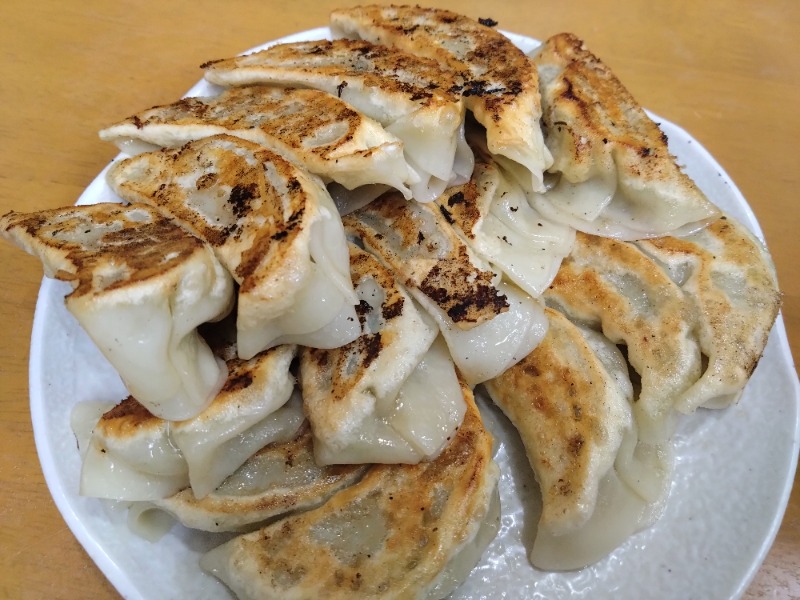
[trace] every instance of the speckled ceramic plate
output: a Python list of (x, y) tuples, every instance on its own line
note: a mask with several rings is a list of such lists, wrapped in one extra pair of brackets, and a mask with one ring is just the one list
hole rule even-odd
[[(738, 405), (723, 411), (702, 411), (684, 420), (675, 439), (677, 460), (674, 481), (665, 514), (652, 528), (638, 534), (598, 564), (577, 572), (549, 573), (533, 569), (526, 559), (539, 513), (537, 490), (515, 432), (501, 416), (496, 415), (501, 445), (496, 456), (502, 471), (501, 489), (503, 508), (501, 531), (467, 581), (453, 596), (460, 599), (538, 599), (581, 598), (719, 600), (739, 597), (757, 570), (774, 538), (788, 499), (799, 449), (798, 384), (782, 320), (778, 319), (763, 357)], [(40, 291), (32, 335), (30, 369), (31, 410), (37, 447), (45, 477), (57, 506), (78, 540), (121, 594), (131, 600), (193, 599), (230, 599), (227, 589), (198, 568), (198, 556), (221, 541), (213, 535), (195, 532), (177, 526), (157, 543), (149, 543), (128, 531), (124, 512), (98, 500), (78, 496), (80, 460), (68, 418), (76, 402), (92, 400), (121, 400), (126, 394), (120, 379), (63, 306), (67, 285), (46, 279)], [(761, 237), (761, 231), (745, 200), (715, 160), (685, 131), (659, 118), (674, 153), (709, 197)], [(80, 204), (115, 199), (101, 173), (82, 195)], [(279, 40), (317, 39), (328, 35), (328, 29), (317, 29)], [(535, 40), (509, 35), (524, 51), (535, 47)], [(209, 94), (210, 85), (200, 82), (188, 95)]]

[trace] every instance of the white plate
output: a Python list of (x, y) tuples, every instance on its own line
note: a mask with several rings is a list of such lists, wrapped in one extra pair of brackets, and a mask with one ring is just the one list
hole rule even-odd
[[(665, 514), (653, 528), (636, 535), (600, 563), (576, 573), (548, 573), (534, 570), (527, 561), (525, 548), (531, 540), (538, 512), (536, 492), (520, 446), (508, 424), (501, 421), (501, 444), (497, 457), (503, 472), (501, 483), (503, 512), (501, 532), (455, 598), (519, 599), (594, 598), (639, 599), (643, 598), (724, 599), (739, 597), (755, 574), (775, 536), (789, 496), (800, 442), (799, 388), (783, 324), (779, 316), (762, 359), (739, 404), (725, 411), (701, 411), (684, 421), (675, 440), (677, 460), (675, 478)], [(78, 496), (80, 461), (68, 420), (72, 405), (83, 400), (120, 400), (127, 394), (117, 375), (66, 310), (61, 300), (69, 288), (63, 283), (45, 279), (39, 295), (32, 334), (30, 370), (31, 411), (37, 448), (48, 486), (70, 529), (122, 596), (132, 600), (193, 599), (230, 599), (227, 589), (197, 567), (198, 556), (218, 543), (220, 538), (176, 527), (158, 543), (146, 542), (128, 531), (123, 511), (114, 511), (101, 501)], [(744, 198), (718, 164), (687, 132), (657, 117), (670, 140), (670, 146), (696, 182), (715, 203), (762, 237), (760, 229)], [(82, 195), (80, 204), (115, 199), (101, 173)], [(328, 35), (328, 29), (317, 29), (280, 40), (314, 39)], [(509, 36), (526, 51), (535, 46), (533, 39)], [(195, 96), (207, 93), (213, 88), (201, 82), (188, 93)]]

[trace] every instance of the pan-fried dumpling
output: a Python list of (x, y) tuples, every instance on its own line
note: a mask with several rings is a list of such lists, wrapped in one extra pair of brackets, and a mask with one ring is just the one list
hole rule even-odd
[(178, 147), (190, 141), (217, 134), (226, 133), (252, 141), (270, 149), (328, 181), (335, 181), (349, 189), (367, 185), (390, 186), (408, 194), (409, 168), (404, 158), (402, 142), (375, 121), (360, 114), (336, 97), (321, 91), (308, 89), (287, 89), (263, 86), (250, 86), (226, 90), (218, 96), (206, 98), (196, 97), (184, 98), (172, 104), (150, 108), (105, 129), (100, 132), (101, 139), (115, 142), (123, 152), (134, 154), (162, 147)]
[(225, 359), (229, 370), (229, 377), (219, 394), (208, 408), (193, 419), (170, 423), (170, 434), (172, 442), (182, 453), (188, 465), (190, 482), (194, 495), (201, 498), (212, 491), (246, 460), (266, 444), (285, 439), (296, 431), (303, 420), (299, 396), (293, 404), (289, 403), (295, 384), (294, 376), (290, 372), (290, 365), (296, 353), (296, 348), (289, 344), (269, 349), (248, 360), (238, 359), (235, 343), (218, 350), (218, 354)]
[(551, 37), (532, 58), (538, 68), (547, 145), (555, 159), (551, 171), (561, 175), (556, 184), (545, 193), (530, 193), (531, 204), (545, 216), (570, 225), (584, 232), (630, 240), (686, 233), (699, 229), (718, 218), (720, 213), (681, 169), (669, 151), (665, 135), (606, 66), (585, 48), (582, 41), (569, 33)]
[[(573, 324), (557, 311), (547, 309), (550, 325), (547, 335), (537, 348), (519, 363), (486, 384), (487, 391), (519, 431), (530, 463), (540, 485), (543, 507), (530, 557), (536, 567), (546, 570), (577, 569), (597, 561), (649, 522), (651, 515), (659, 508), (668, 488), (666, 464), (642, 461), (647, 458), (645, 446), (637, 447), (636, 429), (631, 410), (633, 387), (628, 377), (626, 361), (614, 344), (597, 332)], [(657, 467), (646, 472), (647, 482), (636, 481), (644, 467)]]
[(224, 317), (230, 311), (233, 301), (233, 282), (208, 245), (184, 231), (148, 206), (138, 205), (124, 206), (112, 203), (56, 209), (27, 214), (11, 212), (0, 218), (0, 235), (41, 259), (46, 275), (70, 282), (75, 289), (64, 299), (67, 307), (120, 375), (129, 392), (136, 395), (149, 411), (164, 418), (180, 419), (193, 417), (209, 404), (225, 381), (226, 374), (224, 363), (216, 359), (197, 331), (199, 324)]
[(433, 321), (395, 281), (391, 273), (371, 255), (351, 245), (351, 271), (354, 285), (361, 302), (359, 312), (363, 334), (346, 346), (333, 350), (303, 349), (300, 354), (300, 379), (306, 412), (314, 433), (316, 458), (319, 464), (381, 463), (413, 463), (436, 456), (463, 419), (464, 404), (454, 368), (443, 343), (433, 344), (439, 331)]
[(626, 345), (627, 358), (641, 379), (641, 390), (635, 403), (635, 414), (641, 437), (646, 442), (656, 444), (666, 441), (672, 434), (675, 423), (674, 407), (678, 397), (700, 377), (701, 358), (698, 343), (694, 335), (695, 321), (684, 293), (664, 272), (631, 243), (578, 233), (572, 252), (563, 262), (557, 276), (545, 294), (546, 301), (574, 319), (599, 327), (612, 342)]
[(229, 348), (222, 354), (227, 360), (230, 374), (222, 389), (208, 408), (193, 419), (176, 422), (155, 417), (131, 396), (103, 415), (94, 427), (86, 448), (81, 475), (80, 494), (87, 496), (124, 500), (150, 500), (168, 497), (190, 485), (198, 498), (213, 490), (252, 455), (269, 443), (291, 439), (304, 420), (299, 395), (293, 404), (286, 405), (294, 387), (294, 378), (288, 370), (295, 353), (294, 346), (281, 346), (266, 351), (247, 361), (235, 358), (235, 348)]
[(683, 238), (666, 237), (639, 242), (638, 246), (667, 270), (673, 280), (681, 286), (693, 306), (697, 320), (699, 344), (708, 363), (700, 379), (681, 395), (676, 406), (681, 411), (690, 412), (699, 407), (722, 408), (736, 401), (761, 356), (781, 302), (774, 265), (764, 245), (729, 215), (722, 218), (696, 233)]
[(168, 149), (139, 155), (116, 163), (107, 173), (111, 188), (125, 200), (150, 204), (163, 211), (200, 238), (209, 242), (239, 285), (237, 313), (237, 341), (239, 356), (246, 359), (265, 349), (281, 344), (293, 343), (324, 348), (336, 347), (352, 341), (359, 333), (354, 306), (357, 302), (350, 279), (346, 240), (340, 219), (329, 195), (319, 180), (272, 152), (246, 140), (220, 134), (189, 143), (178, 149)]
[(594, 511), (599, 481), (612, 466), (624, 434), (632, 425), (630, 405), (634, 393), (630, 381), (616, 382), (593, 351), (579, 329), (557, 311), (547, 308), (546, 312), (550, 323), (547, 335), (532, 353), (498, 377), (484, 384), (492, 399), (503, 411), (519, 431), (530, 462), (542, 490), (543, 508), (539, 526), (557, 535), (577, 529), (585, 523)]
[[(646, 509), (639, 514), (638, 529), (643, 529), (651, 524), (661, 515), (670, 489), (673, 455), (670, 440), (652, 444), (640, 439), (638, 419), (634, 410), (632, 426), (625, 430), (614, 464), (614, 475), (637, 495), (646, 502)], [(588, 346), (627, 399), (635, 403), (635, 395), (632, 396), (633, 387), (629, 374), (629, 364), (617, 346), (600, 332), (580, 323), (572, 323), (577, 327)], [(602, 519), (610, 517), (609, 513), (599, 513), (606, 516), (593, 515), (589, 522), (584, 525), (584, 531), (602, 534), (603, 528)], [(589, 528), (599, 525), (595, 530)], [(545, 546), (544, 555), (548, 552)]]
[(431, 201), (441, 193), (448, 184), (465, 182), (472, 170), (473, 157), (464, 137), (465, 108), (453, 76), (436, 62), (364, 41), (338, 40), (332, 41), (320, 40), (277, 45), (248, 55), (205, 63), (206, 79), (213, 83), (226, 86), (266, 83), (319, 89), (340, 98), (365, 115), (377, 121), (404, 142), (406, 160), (416, 174), (417, 180), (409, 184), (414, 198), (420, 201)]
[(562, 259), (569, 253), (576, 233), (571, 227), (546, 220), (529, 205), (524, 192), (514, 180), (508, 177), (488, 154), (478, 150), (473, 175), (468, 183), (449, 188), (436, 201), (445, 217), (460, 234), (472, 250), (531, 296), (539, 297), (554, 278)]
[[(272, 443), (258, 451), (211, 493), (199, 499), (189, 487), (169, 497), (131, 506), (133, 525), (136, 531), (147, 531), (150, 522), (163, 511), (187, 527), (207, 531), (247, 531), (285, 514), (312, 509), (322, 504), (335, 493), (359, 480), (370, 466), (366, 465), (344, 465), (318, 466), (314, 458), (312, 434), (307, 422), (297, 432), (294, 438), (288, 441)], [(296, 409), (302, 415), (302, 402), (297, 402)]]
[(468, 408), (462, 426), (438, 458), (413, 465), (378, 465), (371, 468), (360, 482), (336, 494), (325, 504), (315, 510), (288, 517), (255, 532), (231, 540), (201, 557), (201, 567), (222, 580), (240, 599), (347, 598), (445, 598), (467, 576), (499, 528), (499, 506), (496, 489), (499, 472), (492, 458), (492, 440), (482, 423), (470, 390), (462, 388)]
[(471, 386), (498, 375), (530, 352), (544, 335), (547, 322), (540, 304), (517, 287), (500, 280), (499, 276), (480, 261), (459, 238), (447, 222), (447, 215), (434, 205), (405, 202), (399, 194), (387, 193), (367, 206), (345, 217), (343, 221), (349, 233), (388, 267), (411, 294), (436, 320), (460, 373)]
[(460, 76), (459, 82), (467, 107), (485, 128), (488, 146), (492, 153), (503, 155), (527, 169), (527, 187), (539, 191), (544, 191), (543, 173), (552, 163), (552, 158), (543, 138), (540, 122), (542, 114), (537, 71), (528, 57), (507, 38), (487, 25), (451, 11), (415, 6), (380, 6), (374, 5), (335, 10), (331, 15), (331, 29), (334, 35), (362, 39), (395, 47), (410, 53), (433, 59)]
[(169, 435), (169, 421), (156, 417), (131, 396), (104, 414), (93, 428), (87, 447), (82, 451), (83, 459), (79, 492), (84, 496), (120, 500), (144, 500), (169, 496), (189, 485), (189, 476), (186, 462), (180, 450), (171, 443)]

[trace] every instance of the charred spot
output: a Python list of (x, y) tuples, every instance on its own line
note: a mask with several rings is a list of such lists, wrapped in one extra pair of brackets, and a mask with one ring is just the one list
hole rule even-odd
[(447, 89), (448, 93), (456, 95), (462, 93), (464, 86), (457, 84), (456, 84)]
[(135, 418), (136, 421), (143, 421), (154, 417), (152, 414), (132, 396), (128, 396), (126, 399), (102, 415), (102, 420), (109, 420), (119, 418)]
[(218, 173), (206, 173), (198, 178), (195, 185), (197, 190), (201, 190), (206, 189), (212, 186), (218, 179)]
[(459, 322), (467, 320), (469, 314), (473, 308), (482, 309), (489, 308), (498, 313), (508, 308), (507, 297), (499, 293), (493, 286), (487, 285), (478, 285), (475, 292), (475, 295), (464, 301), (457, 302), (450, 308), (446, 312), (454, 322)]
[(228, 202), (236, 216), (242, 218), (249, 210), (251, 200), (257, 196), (258, 192), (258, 186), (255, 182), (248, 184), (237, 184), (232, 189)]
[(138, 116), (134, 115), (132, 118), (132, 120), (134, 124), (137, 129), (142, 129), (144, 125), (142, 121)]
[(292, 177), (287, 180), (287, 187), (290, 192), (295, 193), (300, 190), (302, 186), (300, 182), (297, 178)]
[(639, 148), (639, 152), (640, 156), (644, 158), (648, 157), (651, 153), (651, 149), (647, 147)]
[(455, 221), (452, 216), (452, 215), (444, 206), (440, 205), (438, 205), (438, 207), (441, 213), (445, 219), (448, 223), (448, 224), (452, 225), (456, 222)]
[(371, 305), (367, 301), (362, 299), (355, 307), (356, 312), (359, 317), (362, 317), (369, 313), (373, 310)]
[(458, 19), (458, 17), (456, 16), (447, 15), (443, 15), (439, 18), (442, 23), (449, 24), (455, 23)]
[(419, 25), (413, 25), (407, 26), (402, 29), (402, 30), (404, 34), (409, 34), (415, 32), (419, 27)]
[(382, 307), (382, 315), (385, 320), (389, 320), (398, 316), (402, 314), (404, 304), (404, 300), (401, 295), (398, 299), (390, 304), (384, 304)]
[(506, 94), (514, 95), (518, 95), (522, 93), (524, 87), (521, 81), (517, 80), (513, 80), (507, 83), (505, 90)]
[(222, 62), (226, 59), (214, 59), (201, 64), (199, 68), (204, 69), (206, 69), (215, 64), (221, 62)]
[[(235, 224), (231, 224), (218, 231), (220, 232), (218, 238), (209, 238), (208, 241), (213, 245), (217, 245), (226, 239), (230, 237), (238, 235), (240, 231), (239, 225)], [(206, 234), (207, 236), (210, 232)]]
[(478, 21), (481, 25), (492, 28), (492, 27), (496, 27), (498, 25), (498, 21), (495, 20), (491, 18), (479, 18)]
[(572, 100), (577, 101), (580, 99), (576, 95), (571, 81), (566, 80), (566, 89), (559, 95), (563, 98), (567, 100)]
[(424, 242), (425, 238), (425, 237), (421, 231), (418, 231), (417, 240), (418, 244), (422, 244)]
[(488, 86), (488, 82), (481, 80), (471, 80), (466, 83), (462, 92), (463, 97), (477, 96), (481, 96), (487, 93)]
[(522, 371), (527, 375), (533, 377), (539, 377), (541, 374), (541, 372), (537, 366), (531, 362), (525, 360), (521, 365)]
[(380, 332), (370, 335), (360, 338), (363, 340), (363, 368), (367, 369), (371, 364), (379, 355), (383, 346)]
[(569, 439), (568, 444), (568, 449), (572, 454), (577, 455), (580, 453), (585, 441), (581, 434), (575, 434)]
[(342, 81), (337, 87), (337, 97), (340, 98), (345, 87), (346, 88), (348, 84), (348, 82), (347, 81)]
[(286, 220), (284, 228), (275, 234), (270, 238), (276, 240), (285, 238), (289, 232), (293, 231), (300, 223), (304, 214), (304, 209), (302, 207), (290, 215), (288, 219)]
[(668, 143), (668, 137), (666, 133), (662, 132), (661, 131), (661, 136), (660, 136), (663, 143), (666, 144)]
[(461, 204), (465, 201), (465, 197), (463, 192), (459, 191), (450, 196), (447, 202), (448, 206), (452, 207), (456, 205)]
[(306, 350), (307, 354), (320, 369), (323, 369), (327, 367), (329, 362), (329, 352), (325, 350), (321, 350), (317, 349), (307, 348)]
[(236, 391), (244, 389), (250, 386), (253, 382), (253, 377), (252, 372), (245, 372), (232, 374), (227, 380), (223, 388), (224, 391)]
[(448, 292), (445, 288), (441, 287), (423, 287), (424, 283), (420, 288), (424, 293), (438, 304), (444, 304), (449, 300), (450, 296)]
[(432, 95), (430, 92), (419, 90), (412, 94), (410, 98), (412, 101), (416, 101), (424, 99), (428, 99), (432, 97)]
[(326, 49), (321, 46), (317, 45), (319, 46), (315, 46), (308, 51), (308, 54), (315, 54), (313, 55), (321, 54), (325, 53)]

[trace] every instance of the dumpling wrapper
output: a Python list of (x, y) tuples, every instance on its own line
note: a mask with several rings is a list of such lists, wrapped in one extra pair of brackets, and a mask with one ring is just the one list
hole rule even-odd
[[(668, 491), (669, 462), (648, 461), (646, 456), (654, 451), (659, 459), (658, 448), (637, 447), (636, 430), (631, 408), (633, 389), (627, 373), (627, 363), (617, 348), (598, 333), (575, 325), (555, 310), (547, 309), (550, 326), (544, 339), (530, 355), (501, 375), (485, 384), (490, 396), (509, 418), (519, 432), (542, 493), (543, 507), (530, 556), (532, 564), (543, 570), (569, 570), (581, 568), (602, 558), (649, 522), (652, 514), (660, 508)], [(638, 479), (643, 470), (647, 473), (645, 482)]]
[[(288, 441), (272, 443), (258, 451), (211, 493), (199, 499), (187, 488), (170, 497), (136, 504), (130, 508), (129, 522), (137, 532), (146, 532), (165, 513), (187, 527), (210, 532), (251, 531), (282, 515), (313, 509), (322, 504), (335, 493), (358, 481), (370, 466), (363, 465), (318, 466), (314, 460), (312, 434), (307, 422), (298, 431), (294, 438)], [(296, 404), (297, 412), (302, 416), (302, 402)]]
[(187, 461), (190, 485), (195, 496), (201, 498), (215, 489), (253, 454), (267, 444), (282, 441), (296, 432), (303, 420), (302, 412), (290, 404), (295, 385), (295, 376), (289, 371), (292, 361), (296, 355), (296, 346), (282, 345), (263, 352), (248, 360), (238, 359), (235, 344), (226, 346), (220, 355), (227, 361), (229, 376), (223, 388), (209, 407), (194, 419), (170, 423), (170, 438)]
[(411, 177), (401, 141), (375, 121), (357, 112), (340, 99), (321, 91), (309, 89), (288, 89), (264, 86), (249, 86), (225, 90), (217, 97), (196, 97), (184, 98), (172, 104), (150, 108), (100, 131), (101, 139), (116, 143), (122, 151), (132, 155), (162, 147), (179, 147), (190, 141), (224, 133), (247, 139), (272, 150), (328, 181), (334, 181), (349, 189), (367, 185), (391, 186), (407, 194), (411, 194), (406, 185)]
[(201, 66), (206, 69), (205, 78), (212, 83), (225, 86), (237, 86), (264, 83), (319, 89), (337, 97), (380, 124), (403, 141), (406, 160), (416, 175), (416, 181), (409, 182), (413, 197), (419, 201), (431, 201), (441, 193), (448, 184), (464, 182), (472, 171), (473, 157), (464, 137), (465, 106), (456, 88), (456, 79), (436, 62), (364, 41), (342, 40), (318, 40), (276, 45), (252, 54), (208, 62)]
[(273, 346), (290, 343), (327, 348), (340, 346), (353, 340), (359, 333), (355, 310), (356, 299), (349, 276), (347, 244), (340, 218), (327, 191), (319, 180), (272, 152), (246, 140), (225, 135), (218, 135), (191, 142), (178, 149), (167, 149), (143, 154), (115, 163), (108, 172), (108, 180), (113, 190), (125, 200), (150, 204), (168, 215), (201, 239), (208, 241), (238, 284), (237, 341), (239, 356), (245, 359)]
[(532, 297), (540, 297), (555, 276), (562, 260), (570, 252), (576, 233), (571, 227), (546, 220), (528, 204), (524, 191), (514, 180), (507, 176), (489, 155), (480, 150), (475, 153), (476, 162), (472, 177), (468, 183), (449, 188), (436, 201), (442, 213), (473, 251)]
[(300, 379), (306, 412), (314, 433), (316, 458), (319, 464), (383, 463), (414, 463), (435, 457), (461, 423), (465, 408), (457, 376), (444, 344), (435, 342), (439, 332), (435, 323), (396, 282), (392, 274), (371, 255), (351, 244), (351, 272), (356, 292), (361, 300), (359, 313), (363, 335), (346, 346), (333, 350), (302, 349), (300, 355)]
[(699, 343), (707, 364), (700, 379), (678, 397), (676, 407), (683, 412), (693, 412), (697, 407), (724, 408), (736, 401), (756, 366), (766, 344), (768, 336), (781, 305), (781, 299), (774, 265), (764, 245), (731, 216), (724, 216), (706, 228), (683, 238), (667, 237), (638, 242), (638, 246), (668, 272), (672, 278), (685, 292), (694, 309), (697, 322)]
[(0, 219), (0, 235), (41, 260), (47, 276), (70, 282), (74, 289), (65, 299), (67, 307), (119, 374), (130, 393), (136, 395), (149, 411), (164, 418), (181, 419), (193, 417), (208, 406), (225, 381), (226, 370), (223, 362), (216, 359), (196, 330), (200, 324), (224, 317), (233, 305), (233, 282), (209, 246), (176, 225), (148, 206), (106, 203), (49, 210), (29, 214), (9, 212)]
[(540, 122), (542, 114), (537, 71), (528, 57), (502, 34), (483, 23), (451, 11), (417, 6), (383, 6), (373, 5), (334, 10), (331, 15), (330, 24), (333, 35), (351, 38), (360, 38), (394, 47), (416, 55), (433, 59), (459, 76), (459, 85), (467, 107), (485, 128), (488, 146), (492, 153), (502, 155), (523, 166), (527, 173), (527, 187), (544, 192), (543, 173), (552, 163), (552, 158), (543, 138)]
[(468, 384), (475, 385), (499, 374), (529, 353), (545, 334), (547, 322), (540, 304), (521, 290), (505, 282), (469, 249), (450, 226), (447, 216), (438, 205), (405, 202), (399, 194), (387, 193), (365, 207), (345, 217), (343, 221), (348, 232), (395, 274), (400, 282), (437, 322), (456, 365)]
[(587, 50), (581, 40), (571, 34), (565, 33), (549, 38), (533, 57), (539, 73), (546, 141), (554, 159), (550, 172), (561, 174), (558, 183), (545, 193), (530, 193), (531, 204), (544, 215), (588, 233), (627, 240), (686, 234), (699, 229), (718, 218), (720, 212), (681, 169), (669, 151), (666, 136), (637, 103), (625, 87), (600, 60)]
[(698, 380), (701, 370), (701, 354), (695, 332), (695, 319), (685, 294), (662, 270), (633, 244), (590, 235), (579, 232), (571, 254), (564, 260), (556, 277), (544, 296), (547, 303), (565, 313), (572, 319), (597, 327), (614, 343), (626, 345), (627, 359), (641, 379), (641, 389), (633, 406), (641, 440), (658, 445), (671, 438), (676, 422), (675, 406), (679, 396)]
[(209, 407), (192, 419), (175, 422), (155, 417), (132, 396), (104, 414), (96, 423), (86, 446), (81, 473), (80, 494), (87, 496), (119, 500), (153, 500), (168, 497), (190, 485), (196, 497), (202, 497), (216, 488), (251, 456), (267, 444), (292, 438), (304, 419), (298, 398), (295, 409), (287, 405), (294, 387), (294, 378), (288, 369), (297, 349), (292, 346), (280, 346), (261, 353), (246, 362), (235, 357), (235, 348), (229, 348), (225, 356), (229, 369), (229, 377)]
[(462, 426), (438, 458), (413, 465), (378, 465), (371, 468), (360, 482), (334, 495), (328, 502), (315, 510), (287, 517), (260, 530), (231, 540), (201, 557), (201, 567), (223, 581), (241, 600), (273, 598), (283, 600), (324, 597), (332, 599), (361, 597), (441, 599), (447, 596), (468, 574), (500, 527), (496, 487), (500, 472), (492, 459), (492, 440), (482, 423), (469, 388), (462, 387), (467, 409)]

